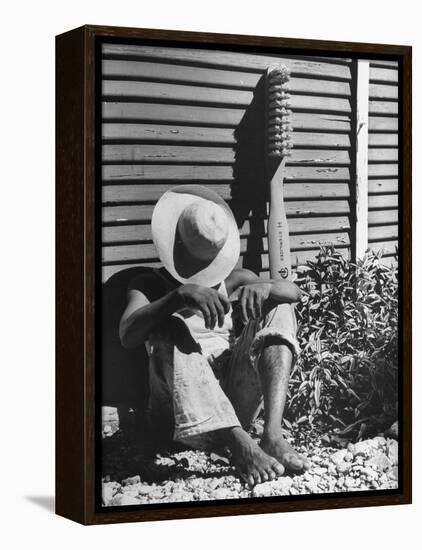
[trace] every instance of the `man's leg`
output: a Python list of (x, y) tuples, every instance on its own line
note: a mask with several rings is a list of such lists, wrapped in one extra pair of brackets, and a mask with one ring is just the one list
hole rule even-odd
[(224, 386), (244, 429), (248, 429), (251, 423), (259, 412), (263, 403), (265, 417), (264, 430), (261, 445), (265, 452), (276, 458), (288, 471), (299, 472), (309, 468), (309, 462), (292, 448), (283, 437), (281, 427), (291, 369), (294, 357), (298, 350), (296, 339), (296, 322), (293, 309), (289, 304), (281, 304), (273, 309), (261, 319), (249, 322), (237, 340), (229, 370), (229, 374)]
[(229, 400), (223, 391), (208, 362), (191, 336), (188, 328), (180, 318), (173, 316), (169, 321), (165, 323), (150, 335), (150, 356), (151, 390), (150, 411), (152, 420), (161, 423), (167, 416), (167, 424), (172, 426), (174, 439), (194, 448), (208, 450), (221, 444), (227, 445), (231, 451), (233, 462), (243, 479), (252, 485), (268, 479), (272, 479), (284, 473), (284, 469), (278, 461), (264, 452), (243, 429)]
[(263, 435), (261, 441), (261, 447), (269, 454), (278, 459), (288, 472), (300, 472), (309, 469), (310, 465), (308, 460), (294, 450), (284, 437), (281, 428), (293, 356), (289, 346), (269, 343), (262, 349), (258, 364), (258, 370), (260, 374), (263, 394), (265, 422)]

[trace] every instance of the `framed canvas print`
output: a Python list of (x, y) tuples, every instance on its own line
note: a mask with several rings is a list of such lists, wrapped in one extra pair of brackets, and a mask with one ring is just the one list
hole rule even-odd
[(123, 28), (85, 26), (56, 37), (57, 357), (56, 512), (65, 517), (88, 524), (411, 503), (411, 47)]

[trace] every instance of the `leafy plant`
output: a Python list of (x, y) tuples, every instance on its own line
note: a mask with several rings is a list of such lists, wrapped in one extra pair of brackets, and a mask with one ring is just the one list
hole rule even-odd
[(322, 247), (316, 261), (308, 263), (297, 282), (303, 293), (301, 302), (296, 309), (299, 325), (298, 337), (302, 352), (292, 372), (286, 413), (287, 421), (302, 424), (328, 423), (338, 427), (358, 426), (364, 422), (374, 425), (388, 423), (397, 413), (398, 349), (398, 285), (397, 268), (383, 265), (380, 254), (369, 252), (357, 265), (345, 259), (332, 247)]

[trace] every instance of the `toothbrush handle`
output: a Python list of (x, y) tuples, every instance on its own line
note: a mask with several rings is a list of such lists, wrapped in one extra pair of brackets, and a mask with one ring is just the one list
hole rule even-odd
[(270, 275), (272, 279), (277, 279), (292, 280), (292, 271), (290, 255), (290, 240), (286, 212), (284, 202), (284, 181), (286, 158), (283, 158), (276, 170), (270, 182), (270, 209), (268, 223), (268, 246)]

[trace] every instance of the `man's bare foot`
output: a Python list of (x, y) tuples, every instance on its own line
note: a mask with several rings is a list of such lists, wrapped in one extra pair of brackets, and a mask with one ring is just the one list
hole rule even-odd
[(250, 436), (240, 427), (224, 430), (223, 438), (232, 453), (232, 460), (235, 467), (244, 481), (253, 486), (259, 483), (275, 479), (284, 474), (284, 467), (279, 461), (265, 453)]
[(309, 470), (310, 466), (310, 461), (293, 449), (293, 448), (280, 433), (275, 436), (270, 436), (264, 435), (260, 443), (261, 448), (269, 455), (277, 459), (284, 467), (287, 472), (297, 474)]

